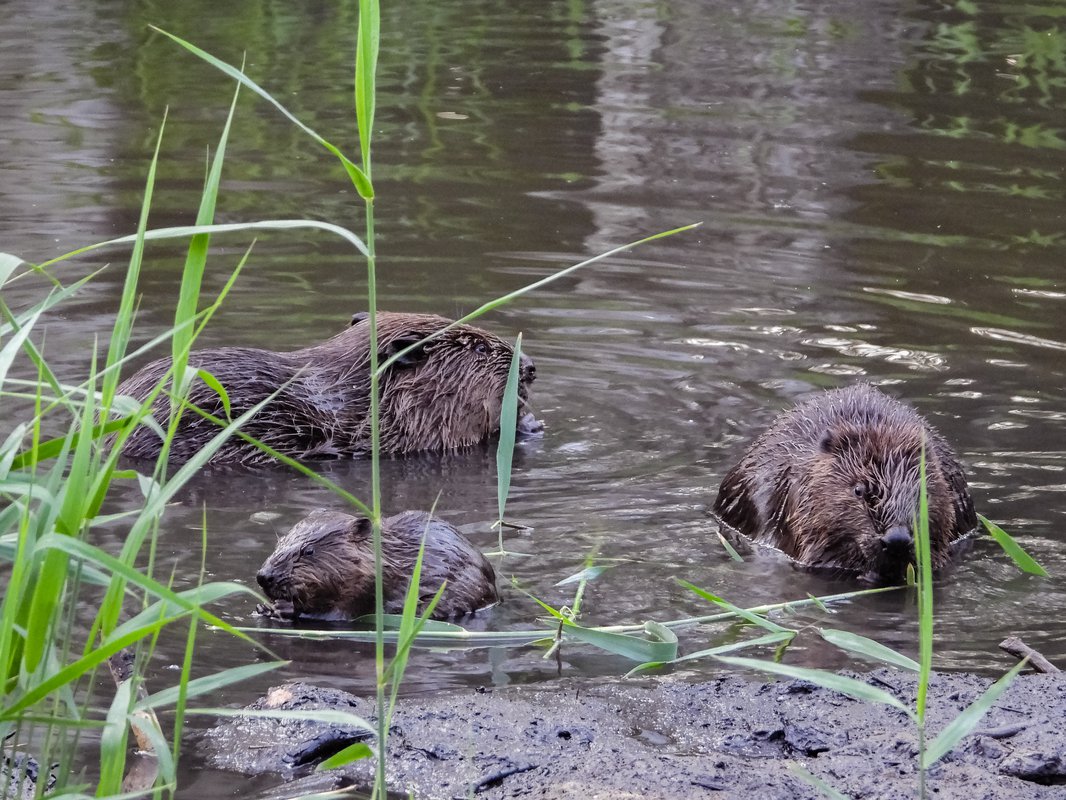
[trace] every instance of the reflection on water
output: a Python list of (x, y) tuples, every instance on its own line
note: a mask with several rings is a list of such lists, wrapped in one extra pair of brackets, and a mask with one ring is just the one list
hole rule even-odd
[[(569, 602), (570, 588), (554, 586), (594, 554), (612, 567), (587, 590), (583, 613), (590, 624), (674, 618), (707, 611), (673, 581), (682, 576), (740, 604), (753, 604), (847, 590), (850, 584), (804, 573), (768, 551), (737, 565), (722, 551), (707, 512), (721, 474), (776, 413), (816, 389), (869, 379), (918, 407), (953, 442), (970, 471), (979, 510), (1004, 524), (1054, 575), (1065, 575), (1063, 486), (1066, 392), (1061, 174), (1066, 163), (1066, 31), (1051, 6), (948, 2), (791, 3), (621, 2), (386, 4), (376, 171), (382, 307), (455, 315), (595, 252), (658, 230), (702, 219), (701, 229), (594, 265), (482, 320), (505, 337), (521, 330), (539, 368), (533, 403), (548, 432), (518, 452), (508, 515), (534, 529), (507, 537), (516, 555), (499, 564), (507, 600), (485, 622), (495, 628), (534, 626), (538, 610), (509, 581), (555, 605)], [(145, 28), (156, 23), (234, 61), (246, 49), (249, 73), (323, 134), (355, 150), (349, 111), (353, 21), (342, 7), (190, 2), (171, 7), (90, 2), (59, 7), (12, 0), (0, 30), (27, 47), (0, 51), (0, 112), (7, 178), (0, 187), (1, 249), (36, 259), (133, 230), (147, 160), (165, 106), (170, 108), (152, 225), (187, 223), (194, 214), (206, 149), (214, 145), (232, 86)], [(303, 233), (265, 236), (203, 342), (294, 349), (329, 336), (362, 307), (363, 267), (342, 243)], [(164, 517), (159, 562), (176, 565), (179, 586), (197, 579), (202, 508), (207, 507), (209, 575), (249, 583), (280, 532), (331, 496), (285, 470), (204, 476)], [(1053, 658), (1066, 658), (1066, 589), (1061, 581), (1023, 577), (983, 538), (938, 591), (938, 667), (998, 671), (1007, 665), (994, 646), (1010, 630)], [(264, 104), (247, 95), (240, 100), (219, 207), (219, 221), (307, 215), (360, 229), (360, 209), (334, 163)], [(495, 456), (486, 448), (452, 456), (385, 463), (385, 509), (436, 507), (481, 547), (494, 546)], [(560, 666), (527, 649), (418, 652), (407, 676), (406, 691), (551, 680)], [(120, 290), (122, 255), (48, 323), (46, 351), (69, 376), (84, 371), (92, 336), (105, 334)], [(291, 664), (283, 672), (361, 692), (373, 685), (365, 647), (266, 638)], [(914, 598), (902, 591), (842, 606), (830, 622), (914, 652)], [(139, 342), (167, 326), (183, 255), (175, 247), (152, 247), (144, 279)], [(617, 675), (629, 667), (618, 659), (573, 647), (562, 652), (563, 674)], [(257, 655), (223, 636), (207, 635), (201, 640), (205, 670), (240, 665)], [(217, 292), (248, 242), (219, 241), (204, 291)], [(359, 496), (369, 484), (365, 463), (322, 464), (318, 469)], [(806, 637), (789, 655), (796, 661), (843, 667), (849, 661)], [(684, 632), (688, 651), (738, 635), (730, 628)], [(88, 258), (60, 269), (66, 279), (104, 264)], [(245, 701), (269, 680), (230, 692), (225, 701)], [(250, 600), (225, 611), (234, 622), (250, 621)], [(104, 546), (116, 547), (124, 532), (115, 526), (99, 534)], [(164, 660), (179, 660), (180, 643), (163, 642)], [(714, 665), (693, 663), (684, 674), (714, 675)], [(8, 302), (29, 303), (28, 290), (14, 290)]]

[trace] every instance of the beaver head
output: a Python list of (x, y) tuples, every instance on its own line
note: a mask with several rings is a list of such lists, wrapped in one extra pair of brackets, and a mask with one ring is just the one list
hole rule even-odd
[(374, 596), (374, 568), (371, 540), (371, 524), (369, 519), (329, 510), (317, 510), (299, 522), (279, 541), (275, 550), (263, 564), (256, 576), (256, 580), (274, 606), (273, 611), (279, 616), (287, 618), (308, 617), (320, 619), (348, 619), (373, 612)]
[(907, 564), (914, 562), (914, 523), (918, 512), (921, 457), (925, 447), (931, 562), (935, 569), (947, 562), (955, 524), (953, 495), (938, 462), (936, 450), (926, 440), (924, 427), (913, 420), (878, 420), (872, 424), (837, 422), (827, 429), (812, 456), (794, 478), (786, 508), (788, 537), (781, 546), (803, 564), (851, 569), (877, 581), (897, 582), (904, 576)]

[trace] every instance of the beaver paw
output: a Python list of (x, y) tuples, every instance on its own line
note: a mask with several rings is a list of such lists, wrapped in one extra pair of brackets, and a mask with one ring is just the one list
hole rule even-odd
[(536, 418), (531, 412), (526, 412), (518, 421), (516, 431), (520, 436), (527, 437), (538, 436), (543, 434), (545, 427), (544, 423)]
[(291, 601), (279, 600), (270, 605), (260, 604), (256, 605), (255, 612), (257, 615), (269, 618), (281, 620), (290, 620), (295, 619), (296, 615), (295, 609)]

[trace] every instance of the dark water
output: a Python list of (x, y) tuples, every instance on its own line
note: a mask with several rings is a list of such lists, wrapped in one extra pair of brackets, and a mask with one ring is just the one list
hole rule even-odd
[[(506, 543), (528, 555), (506, 559), (500, 572), (552, 604), (567, 603), (571, 590), (553, 584), (580, 569), (590, 552), (614, 566), (585, 595), (584, 620), (602, 624), (673, 619), (706, 610), (673, 581), (681, 576), (745, 606), (846, 590), (854, 586), (799, 572), (769, 554), (735, 565), (719, 547), (706, 513), (724, 469), (781, 408), (821, 388), (869, 380), (917, 406), (955, 445), (968, 469), (979, 510), (1004, 525), (1056, 576), (1066, 575), (1066, 376), (1066, 283), (1063, 279), (1066, 143), (1066, 29), (1057, 3), (700, 1), (471, 3), (386, 3), (375, 152), (382, 308), (456, 315), (592, 254), (658, 230), (702, 220), (702, 228), (596, 265), (485, 317), (481, 324), (508, 338), (521, 331), (539, 369), (535, 401), (548, 433), (518, 452), (508, 516), (535, 529)], [(247, 51), (247, 71), (319, 132), (356, 154), (350, 104), (354, 16), (330, 5), (92, 2), (66, 4), (0, 2), (0, 249), (35, 261), (134, 230), (146, 167), (165, 107), (169, 107), (152, 226), (192, 222), (208, 149), (215, 148), (232, 85), (145, 26), (156, 23), (233, 62)], [(261, 236), (243, 275), (202, 341), (291, 349), (327, 337), (363, 306), (364, 266), (346, 246), (321, 234)], [(1014, 632), (1052, 658), (1066, 659), (1066, 584), (1023, 576), (984, 538), (937, 592), (937, 667), (997, 672), (1009, 665), (995, 643)], [(201, 506), (207, 504), (209, 577), (249, 582), (281, 531), (330, 497), (306, 480), (280, 471), (204, 477), (164, 517), (160, 557), (187, 584), (198, 574)], [(250, 94), (238, 102), (217, 221), (307, 216), (362, 230), (361, 207), (335, 161)], [(386, 463), (386, 509), (427, 508), (439, 494), (438, 510), (484, 548), (494, 545), (495, 479), (492, 452)], [(560, 668), (531, 649), (417, 652), (404, 687), (411, 692), (551, 680)], [(121, 288), (125, 253), (48, 321), (46, 353), (71, 378), (84, 371), (93, 337), (106, 337)], [(274, 639), (267, 642), (294, 663), (281, 672), (364, 693), (373, 684), (370, 651), (359, 645)], [(914, 652), (913, 600), (902, 593), (842, 605), (830, 623)], [(168, 327), (183, 256), (176, 247), (155, 246), (145, 271), (139, 342)], [(204, 672), (256, 659), (249, 647), (210, 632), (199, 639)], [(561, 657), (565, 675), (616, 676), (630, 665), (578, 646)], [(490, 628), (531, 627), (538, 609), (516, 591), (483, 623)], [(217, 241), (205, 292), (217, 292), (250, 240)], [(805, 634), (792, 649), (792, 661), (840, 668), (850, 662)], [(321, 470), (357, 494), (366, 495), (367, 465), (344, 462)], [(682, 637), (687, 650), (710, 645), (736, 631), (703, 630)], [(219, 702), (245, 702), (280, 675), (228, 691)], [(57, 269), (68, 280), (105, 263), (88, 256)], [(234, 622), (247, 622), (251, 601), (222, 610)], [(180, 660), (180, 642), (163, 642), (161, 664)], [(694, 663), (685, 671), (713, 676), (715, 665)], [(100, 541), (116, 548), (124, 531), (112, 529)], [(32, 299), (15, 288), (5, 299), (18, 306)]]

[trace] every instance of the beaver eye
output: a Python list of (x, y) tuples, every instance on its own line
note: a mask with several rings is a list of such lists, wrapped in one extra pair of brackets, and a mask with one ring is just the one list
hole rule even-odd
[(863, 483), (858, 483), (854, 485), (853, 490), (854, 494), (857, 498), (862, 499), (866, 497), (868, 492), (867, 486)]
[(473, 348), (474, 352), (480, 355), (487, 355), (489, 351), (489, 348), (486, 342), (480, 341), (475, 344)]
[(300, 550), (300, 557), (310, 557), (314, 555), (314, 547), (310, 545), (304, 545)]

